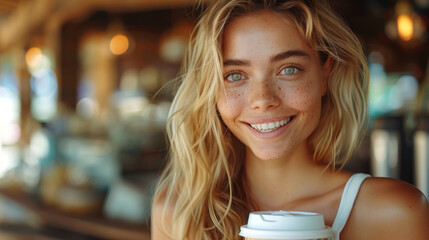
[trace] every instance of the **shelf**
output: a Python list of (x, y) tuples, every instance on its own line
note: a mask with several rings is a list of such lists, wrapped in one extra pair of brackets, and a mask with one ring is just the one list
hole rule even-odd
[(40, 221), (42, 226), (53, 227), (66, 230), (71, 232), (75, 232), (102, 239), (111, 240), (150, 240), (150, 235), (149, 226), (142, 224), (133, 224), (120, 221), (112, 220), (99, 216), (86, 217), (84, 218), (67, 215), (57, 210), (50, 208), (44, 206), (31, 197), (23, 193), (0, 190), (0, 195), (11, 200), (16, 203), (22, 206), (36, 215)]

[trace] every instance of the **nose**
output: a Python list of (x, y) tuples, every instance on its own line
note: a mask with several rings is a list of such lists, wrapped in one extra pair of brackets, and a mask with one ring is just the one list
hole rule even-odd
[(280, 103), (280, 99), (276, 90), (277, 89), (274, 82), (272, 82), (276, 80), (267, 79), (262, 80), (264, 81), (253, 81), (249, 90), (249, 95), (250, 105), (252, 109), (264, 111), (277, 107)]

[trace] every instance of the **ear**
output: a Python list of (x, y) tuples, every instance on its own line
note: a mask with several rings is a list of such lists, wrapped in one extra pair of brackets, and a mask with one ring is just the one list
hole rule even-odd
[(333, 58), (330, 56), (328, 56), (323, 66), (323, 70), (322, 87), (322, 96), (326, 95), (328, 87), (328, 80), (333, 67), (335, 62)]

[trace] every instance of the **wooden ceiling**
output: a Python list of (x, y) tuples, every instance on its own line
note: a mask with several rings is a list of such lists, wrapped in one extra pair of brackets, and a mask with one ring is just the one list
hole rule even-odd
[(0, 15), (7, 15), (14, 11), (18, 6), (24, 2), (28, 1), (30, 0), (0, 0)]

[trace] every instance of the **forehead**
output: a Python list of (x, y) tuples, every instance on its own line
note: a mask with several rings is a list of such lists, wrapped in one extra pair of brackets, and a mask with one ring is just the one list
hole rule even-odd
[(241, 16), (235, 18), (229, 22), (225, 28), (223, 39), (223, 49), (224, 58), (229, 58), (231, 54), (235, 57), (246, 53), (251, 56), (252, 52), (267, 51), (284, 51), (290, 49), (299, 49), (311, 51), (311, 49), (306, 41), (301, 35), (293, 20), (283, 14), (267, 10), (254, 12)]

